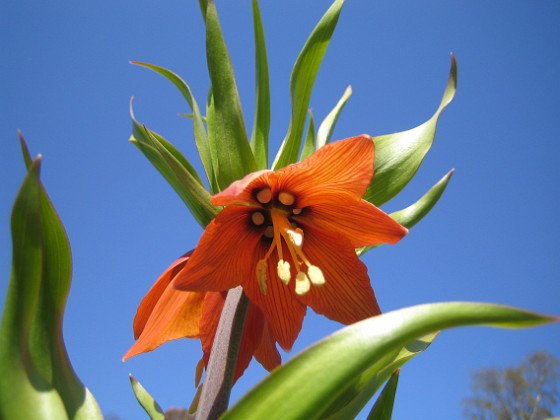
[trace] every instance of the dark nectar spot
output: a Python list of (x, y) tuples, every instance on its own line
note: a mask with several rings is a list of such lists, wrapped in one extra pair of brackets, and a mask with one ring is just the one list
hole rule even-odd
[(280, 203), (286, 206), (292, 206), (295, 202), (295, 197), (292, 193), (285, 191), (281, 191), (278, 196), (278, 199)]
[(270, 188), (266, 187), (257, 192), (256, 194), (256, 198), (259, 203), (263, 204), (267, 204), (271, 201), (272, 197), (272, 192)]
[(274, 230), (272, 225), (268, 225), (270, 226), (267, 226), (264, 232), (264, 236), (269, 239), (272, 239), (274, 236)]
[(252, 221), (254, 225), (259, 226), (263, 225), (265, 221), (265, 217), (261, 212), (257, 211), (251, 214), (251, 221)]

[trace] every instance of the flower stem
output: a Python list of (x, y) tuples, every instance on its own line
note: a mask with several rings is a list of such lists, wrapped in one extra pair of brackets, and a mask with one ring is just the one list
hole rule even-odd
[(248, 300), (240, 286), (229, 291), (223, 308), (215, 338), (213, 344), (195, 420), (216, 419), (227, 410), (233, 381), (242, 334), (248, 307)]

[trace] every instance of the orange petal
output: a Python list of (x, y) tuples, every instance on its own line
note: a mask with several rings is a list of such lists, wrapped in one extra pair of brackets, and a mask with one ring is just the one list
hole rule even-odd
[(281, 357), (278, 351), (276, 346), (276, 342), (272, 336), (269, 330), (268, 326), (266, 322), (264, 323), (261, 341), (259, 345), (255, 351), (254, 355), (256, 359), (266, 370), (270, 371), (281, 364)]
[(193, 251), (191, 250), (172, 263), (160, 276), (146, 295), (142, 300), (135, 316), (133, 324), (134, 338), (137, 339), (141, 334), (153, 310), (161, 296), (178, 271), (185, 265)]
[(251, 221), (251, 214), (256, 208), (244, 206), (232, 206), (221, 211), (207, 227), (200, 240), (188, 263), (176, 276), (173, 282), (175, 288), (182, 290), (205, 291), (223, 291), (237, 286), (247, 279), (255, 276), (256, 261), (254, 258), (255, 250), (262, 247), (261, 238), (265, 227), (256, 227)]
[(385, 243), (397, 243), (409, 231), (381, 210), (365, 200), (357, 201), (348, 196), (338, 196), (338, 203), (325, 203), (308, 207), (300, 217), (293, 217), (296, 221), (300, 222), (305, 226), (312, 226), (319, 229), (339, 233), (349, 239), (355, 248), (370, 245)]
[(202, 310), (202, 304), (205, 293), (189, 292), (176, 291), (170, 283), (161, 296), (154, 308), (139, 338), (123, 357), (123, 360), (144, 352), (150, 351), (158, 347), (162, 344), (168, 341), (185, 337), (194, 338), (199, 336), (199, 323)]
[(374, 144), (372, 138), (366, 135), (356, 137), (350, 138), (329, 144), (321, 148), (307, 159), (299, 163), (288, 166), (276, 172), (278, 179), (278, 191), (284, 190), (292, 192), (297, 198), (298, 206), (304, 207), (322, 200), (326, 195), (335, 194), (350, 194), (360, 199), (365, 192), (373, 176), (374, 154)]
[(303, 250), (311, 263), (320, 267), (324, 274), (325, 284), (320, 287), (312, 287), (308, 293), (298, 297), (303, 303), (312, 307), (314, 311), (344, 324), (353, 323), (381, 313), (371, 286), (366, 267), (356, 255), (352, 244), (341, 235), (312, 229), (306, 229)]
[[(249, 299), (259, 307), (263, 313), (267, 322), (271, 334), (284, 350), (290, 351), (301, 329), (302, 324), (306, 311), (306, 307), (295, 298), (294, 283), (295, 271), (292, 275), (292, 280), (287, 286), (282, 283), (277, 274), (278, 255), (274, 252), (269, 258), (267, 264), (267, 294), (263, 295), (257, 283), (256, 277), (254, 273), (242, 286)], [(284, 246), (284, 255), (289, 255), (288, 249)]]
[(267, 177), (262, 175), (272, 172), (269, 170), (261, 170), (249, 174), (240, 180), (233, 182), (231, 185), (221, 192), (211, 197), (211, 203), (215, 206), (224, 206), (234, 204), (243, 204), (254, 203), (255, 199), (252, 195), (252, 191), (256, 184), (261, 184), (265, 185)]

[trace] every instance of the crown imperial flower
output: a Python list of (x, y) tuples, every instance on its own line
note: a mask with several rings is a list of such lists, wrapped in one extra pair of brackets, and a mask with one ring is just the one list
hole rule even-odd
[(380, 313), (365, 266), (356, 255), (355, 248), (374, 244), (398, 242), (408, 231), (378, 208), (361, 198), (373, 177), (374, 144), (370, 136), (362, 135), (333, 143), (323, 147), (307, 159), (276, 171), (265, 170), (251, 173), (211, 198), (212, 205), (225, 207), (206, 228), (189, 262), (175, 276), (173, 283), (176, 289), (201, 292), (222, 291), (241, 285), (249, 298), (262, 311), (268, 322), (272, 336), (286, 350), (290, 350), (300, 330), (307, 306), (311, 306), (315, 311), (337, 321), (348, 324)]

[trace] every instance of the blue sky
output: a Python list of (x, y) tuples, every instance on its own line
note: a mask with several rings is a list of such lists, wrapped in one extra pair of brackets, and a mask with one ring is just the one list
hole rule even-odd
[[(137, 305), (158, 275), (178, 256), (195, 246), (202, 231), (179, 199), (151, 165), (128, 141), (131, 127), (127, 106), (132, 95), (137, 118), (178, 146), (198, 166), (190, 122), (177, 114), (189, 111), (180, 94), (162, 77), (127, 63), (131, 60), (148, 61), (176, 71), (189, 83), (200, 103), (208, 90), (201, 16), (196, 1), (38, 2), (23, 0), (0, 4), (0, 133), (0, 297), (3, 302), (10, 268), (11, 248), (9, 225), (11, 207), (25, 172), (15, 131), (21, 128), (33, 154), (43, 153), (42, 179), (68, 231), (73, 251), (74, 277), (65, 320), (65, 338), (75, 369), (99, 401), (104, 412), (125, 419), (144, 418), (127, 381), (131, 371), (164, 407), (189, 405), (194, 391), (193, 374), (201, 350), (198, 341), (181, 340), (123, 363), (119, 359), (133, 342), (131, 324)], [(441, 202), (400, 244), (373, 251), (364, 258), (383, 311), (434, 301), (469, 300), (500, 303), (560, 315), (558, 188), (560, 177), (555, 160), (560, 153), (559, 83), (560, 51), (555, 44), (560, 37), (560, 2), (549, 0), (528, 1), (390, 1), (348, 0), (316, 81), (311, 107), (318, 121), (323, 118), (350, 84), (354, 92), (339, 121), (333, 137), (342, 138), (363, 133), (375, 135), (405, 130), (428, 120), (439, 103), (448, 74), (451, 51), (456, 54), (459, 67), (459, 86), (456, 99), (441, 117), (435, 144), (417, 175), (401, 196), (383, 209), (392, 212), (416, 200), (452, 167), (457, 170)], [(403, 368), (394, 415), (394, 419), (418, 418), (418, 413), (435, 420), (461, 417), (461, 399), (469, 395), (469, 375), (480, 367), (516, 364), (529, 352), (542, 349), (560, 358), (560, 330), (557, 325), (516, 331), (476, 327), (444, 332), (428, 351)], [(298, 53), (330, 1), (289, 1), (261, 3), (268, 49), (272, 88), (272, 150), (276, 149), (287, 129), (289, 114), (289, 75)], [(248, 128), (252, 125), (254, 78), (250, 1), (230, 2), (219, 0), (217, 6), (235, 70)], [(292, 355), (340, 326), (309, 312)], [(266, 373), (255, 362), (234, 389), (233, 398), (238, 398)]]

